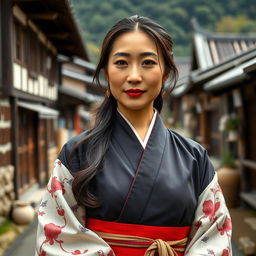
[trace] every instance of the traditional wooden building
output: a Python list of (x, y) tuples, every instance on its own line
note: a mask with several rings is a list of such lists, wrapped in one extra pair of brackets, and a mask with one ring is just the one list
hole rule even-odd
[[(225, 148), (228, 149), (237, 160), (242, 172), (242, 179), (243, 183), (241, 196), (243, 200), (256, 208), (256, 195), (254, 191), (256, 187), (256, 180), (255, 171), (256, 167), (255, 154), (256, 137), (253, 135), (256, 128), (256, 121), (254, 117), (256, 92), (255, 87), (256, 38), (256, 35), (235, 35), (211, 33), (203, 30), (194, 22), (195, 33), (193, 38), (191, 70), (188, 81), (180, 86), (174, 91), (173, 96), (182, 98), (182, 103), (192, 119), (196, 121), (193, 127), (193, 138), (197, 140), (207, 148), (211, 156), (220, 159)], [(236, 127), (238, 134), (238, 138), (230, 138), (227, 123), (236, 118)]]
[(84, 131), (91, 127), (94, 119), (92, 112), (93, 108), (103, 100), (102, 96), (105, 90), (106, 85), (106, 81), (101, 81), (102, 87), (97, 87), (93, 80), (93, 76), (96, 66), (93, 64), (87, 61), (77, 57), (73, 58), (68, 58), (64, 56), (59, 56), (61, 75), (61, 79), (59, 89), (58, 109), (60, 109), (58, 137), (59, 142), (58, 144), (59, 148), (71, 137)]
[(190, 73), (191, 65), (191, 58), (189, 57), (175, 57), (174, 61), (178, 70), (179, 76), (178, 75), (178, 80), (175, 87), (175, 90), (172, 91), (171, 96), (169, 99), (169, 105), (172, 115), (171, 113), (172, 119), (172, 127), (177, 128), (182, 125), (181, 119), (182, 120), (184, 120), (184, 112), (182, 106), (182, 97), (178, 97), (180, 91), (183, 91), (183, 87), (187, 85)]
[(58, 86), (61, 80), (59, 70), (58, 53), (68, 57), (77, 56), (85, 61), (89, 59), (79, 31), (72, 7), (68, 0), (38, 0), (34, 1), (24, 0), (0, 0), (0, 127), (0, 205), (9, 205), (4, 209), (0, 209), (0, 215), (7, 214), (11, 200), (21, 198), (47, 181), (50, 171), (48, 165), (52, 166), (52, 161), (56, 157), (57, 149), (56, 131), (58, 126), (59, 111), (57, 110)]

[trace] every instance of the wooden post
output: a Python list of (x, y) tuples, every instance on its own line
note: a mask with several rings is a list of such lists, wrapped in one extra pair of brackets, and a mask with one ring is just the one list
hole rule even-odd
[[(0, 3), (0, 19), (1, 33), (2, 35), (0, 38), (1, 40), (1, 53), (0, 55), (1, 59), (2, 79), (3, 93), (7, 95), (11, 95), (12, 90), (13, 86), (13, 71), (12, 67), (13, 63), (12, 52), (12, 39), (11, 35), (12, 29), (12, 8), (11, 1), (9, 0), (1, 0)], [(2, 36), (4, 35), (4, 40), (2, 40)], [(4, 60), (4, 63), (2, 63), (2, 60)]]
[(17, 148), (18, 150), (18, 115), (17, 98), (13, 97), (10, 98), (11, 107), (11, 111), (12, 125), (11, 129), (12, 147), (12, 163), (14, 167), (14, 186), (15, 198), (16, 200), (19, 199), (19, 195), (18, 191), (19, 185), (18, 173), (19, 168), (18, 155)]

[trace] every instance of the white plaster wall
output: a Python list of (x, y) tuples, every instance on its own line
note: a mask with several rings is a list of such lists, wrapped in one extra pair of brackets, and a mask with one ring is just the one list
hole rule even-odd
[(27, 91), (28, 89), (28, 73), (26, 68), (23, 67), (21, 68), (22, 72), (21, 70), (22, 74), (22, 89), (23, 91)]
[(33, 92), (34, 82), (33, 84), (33, 79), (29, 78), (28, 81), (28, 92), (32, 94)]
[(18, 63), (13, 63), (13, 77), (14, 87), (17, 89), (21, 89), (21, 69), (20, 65), (16, 64)]

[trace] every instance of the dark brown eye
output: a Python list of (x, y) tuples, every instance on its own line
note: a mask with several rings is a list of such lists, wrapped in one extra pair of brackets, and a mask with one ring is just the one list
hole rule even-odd
[(157, 63), (155, 61), (151, 60), (144, 60), (143, 63), (143, 65), (148, 65), (146, 66), (150, 65), (154, 65)]
[(127, 65), (127, 62), (123, 60), (119, 60), (115, 62), (114, 63), (114, 64), (120, 66)]

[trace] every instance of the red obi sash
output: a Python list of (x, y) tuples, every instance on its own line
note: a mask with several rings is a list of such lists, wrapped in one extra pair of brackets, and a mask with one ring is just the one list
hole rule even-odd
[[(140, 237), (143, 237), (155, 240), (160, 239), (164, 241), (172, 241), (181, 240), (187, 237), (190, 230), (190, 226), (180, 227), (163, 227), (153, 226), (121, 223), (106, 221), (99, 220), (95, 219), (87, 219), (87, 228), (96, 232), (100, 232), (112, 234)], [(143, 242), (136, 242), (122, 241), (122, 245), (110, 245), (114, 252), (116, 256), (125, 256), (130, 255), (139, 256), (143, 256), (152, 242), (148, 243), (148, 247), (141, 248), (133, 247), (133, 245), (140, 243), (146, 244)], [(177, 256), (181, 256), (185, 253), (177, 251)], [(103, 239), (108, 243), (112, 239)], [(175, 246), (172, 247), (175, 249)]]

